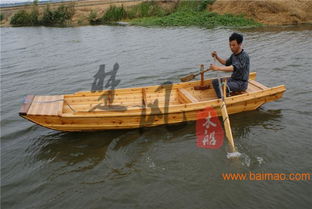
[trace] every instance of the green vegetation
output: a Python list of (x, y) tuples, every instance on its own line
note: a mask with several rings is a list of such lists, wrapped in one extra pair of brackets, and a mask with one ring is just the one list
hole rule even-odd
[(200, 2), (198, 6), (197, 5), (198, 11), (202, 11), (206, 10), (208, 5), (212, 5), (215, 1), (216, 0), (204, 0), (200, 1)]
[(39, 11), (37, 7), (37, 1), (34, 1), (33, 7), (31, 12), (28, 12), (24, 10), (21, 10), (14, 14), (10, 21), (10, 25), (11, 24), (14, 26), (34, 26), (39, 25), (50, 26), (54, 26), (56, 25), (61, 26), (71, 19), (74, 14), (74, 9), (73, 5), (71, 5), (67, 6), (63, 5), (54, 10), (49, 9), (50, 8), (48, 4), (42, 15), (39, 14)]
[(175, 11), (168, 15), (160, 17), (158, 16), (138, 18), (129, 22), (134, 25), (147, 26), (197, 26), (201, 27), (210, 28), (218, 26), (232, 26), (236, 27), (249, 26), (260, 26), (261, 24), (249, 19), (247, 19), (242, 15), (236, 16), (228, 14), (222, 15), (208, 11), (207, 8), (208, 5), (213, 3), (215, 0), (205, 0), (201, 1), (182, 1), (177, 4)]
[(92, 25), (100, 24), (101, 23), (100, 19), (97, 18), (98, 15), (96, 11), (92, 10), (91, 10), (89, 14), (88, 19), (89, 23)]
[(260, 24), (252, 20), (244, 18), (243, 16), (236, 16), (228, 14), (224, 15), (219, 15), (216, 13), (206, 11), (202, 12), (188, 11), (179, 11), (164, 17), (152, 17), (136, 19), (130, 22), (134, 25), (149, 26), (197, 26), (201, 27), (210, 28), (218, 26), (233, 26), (237, 27), (246, 26), (259, 26)]
[(39, 12), (37, 7), (34, 7), (30, 13), (29, 16), (31, 26), (32, 25), (39, 25), (40, 21), (39, 23)]
[(196, 26), (208, 28), (219, 26), (233, 26), (237, 27), (246, 26), (258, 26), (260, 24), (252, 20), (244, 18), (242, 15), (238, 16), (230, 15), (218, 15), (217, 13), (209, 12), (207, 9), (208, 5), (212, 5), (215, 0), (200, 0), (196, 1), (178, 1), (174, 7), (169, 9), (162, 8), (158, 2), (154, 1), (144, 2), (135, 6), (125, 9), (122, 5), (122, 7), (111, 6), (101, 18), (95, 18), (98, 16), (91, 11), (88, 19), (91, 24), (107, 24), (126, 19), (130, 19), (130, 23), (134, 25), (147, 26)]
[(40, 20), (41, 25), (49, 26), (58, 25), (63, 25), (67, 22), (66, 21), (71, 19), (74, 14), (74, 7), (72, 6), (66, 6), (62, 5), (55, 10), (51, 10), (48, 5), (44, 12), (42, 17), (41, 22)]
[[(222, 15), (211, 12), (206, 8), (216, 0), (178, 0), (176, 3), (164, 4), (158, 1), (150, 1), (141, 3), (127, 8), (112, 6), (101, 16), (98, 15), (97, 11), (92, 10), (87, 17), (84, 17), (86, 21), (93, 25), (102, 24), (112, 24), (121, 20), (129, 20), (131, 25), (152, 26), (196, 26), (208, 28), (219, 26), (233, 27), (254, 26), (260, 26), (261, 24), (249, 19), (247, 19), (242, 15), (237, 16), (228, 14)], [(14, 26), (33, 26), (37, 25), (52, 26), (62, 26), (69, 23), (74, 14), (74, 8), (73, 3), (67, 6), (63, 5), (51, 10), (48, 4), (46, 8), (40, 15), (38, 8), (38, 0), (34, 0), (32, 11), (29, 12), (22, 10), (14, 14), (10, 23)], [(78, 20), (79, 25), (83, 23), (83, 17)]]
[(189, 10), (196, 11), (203, 11), (207, 9), (207, 6), (212, 4), (216, 1), (214, 0), (196, 0), (192, 1), (186, 0), (181, 0), (183, 1), (178, 1), (176, 5), (175, 10), (174, 12), (185, 11), (191, 11)]
[(19, 11), (13, 15), (13, 16), (10, 21), (10, 25), (11, 24), (15, 26), (28, 26), (32, 25), (31, 20), (31, 15), (24, 10), (21, 10)]
[(0, 20), (1, 22), (4, 18), (4, 16), (1, 12), (0, 14)]
[(121, 20), (122, 19), (126, 18), (127, 14), (126, 11), (122, 5), (122, 7), (110, 6), (110, 7), (102, 17), (101, 20), (102, 23), (109, 23)]
[(110, 7), (104, 14), (101, 18), (97, 18), (97, 14), (95, 11), (91, 11), (88, 17), (90, 24), (108, 24), (125, 19), (129, 19), (147, 17), (154, 16), (161, 17), (169, 14), (173, 11), (168, 11), (160, 7), (156, 1), (151, 1), (153, 2), (143, 2), (137, 5), (130, 7), (126, 9), (122, 6), (121, 7), (111, 6)]
[(127, 10), (127, 18), (132, 19), (132, 18), (145, 17), (156, 16), (161, 17), (170, 14), (172, 11), (167, 10), (161, 7), (156, 3), (158, 2), (142, 2), (142, 3), (132, 7)]

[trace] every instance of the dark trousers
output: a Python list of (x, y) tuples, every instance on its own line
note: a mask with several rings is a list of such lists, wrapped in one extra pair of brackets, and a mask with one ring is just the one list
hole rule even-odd
[[(231, 78), (230, 78), (228, 79), (227, 80), (227, 91), (226, 89), (227, 94), (231, 92), (235, 92), (244, 91), (247, 89), (248, 85), (248, 81), (244, 82), (244, 81), (235, 80)], [(212, 82), (214, 88), (218, 98), (221, 98), (221, 93), (220, 91), (218, 79), (214, 79)], [(221, 79), (221, 85), (224, 80), (225, 79)]]

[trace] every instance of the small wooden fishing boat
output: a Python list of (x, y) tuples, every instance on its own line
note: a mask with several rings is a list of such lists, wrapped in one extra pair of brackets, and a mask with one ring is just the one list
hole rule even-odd
[[(78, 92), (73, 94), (48, 96), (30, 95), (26, 97), (19, 113), (20, 116), (37, 124), (51, 129), (63, 131), (90, 131), (120, 129), (127, 129), (156, 126), (166, 124), (174, 124), (187, 121), (195, 121), (198, 112), (209, 106), (216, 109), (218, 115), (221, 115), (220, 107), (222, 100), (218, 99), (213, 88), (199, 90), (195, 90), (201, 80), (188, 82), (136, 88), (129, 88), (110, 90), (106, 90), (93, 92), (89, 91)], [(227, 106), (228, 113), (231, 114), (247, 111), (254, 110), (266, 102), (274, 101), (281, 98), (286, 89), (284, 85), (282, 85), (270, 88), (256, 81), (256, 73), (250, 73), (248, 88), (245, 92), (224, 98)], [(211, 85), (212, 79), (204, 81), (204, 85)]]

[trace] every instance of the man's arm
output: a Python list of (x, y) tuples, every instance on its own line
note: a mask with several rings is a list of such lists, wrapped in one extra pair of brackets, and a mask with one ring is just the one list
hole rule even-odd
[(212, 64), (211, 64), (209, 69), (211, 70), (218, 71), (229, 72), (233, 72), (234, 70), (234, 69), (233, 65), (227, 66), (219, 66)]
[(211, 55), (213, 55), (211, 56), (215, 58), (223, 65), (227, 64), (226, 63), (226, 60), (218, 56), (216, 51), (213, 51)]
[(226, 60), (224, 59), (223, 59), (217, 55), (216, 58), (222, 65), (225, 65), (226, 64)]

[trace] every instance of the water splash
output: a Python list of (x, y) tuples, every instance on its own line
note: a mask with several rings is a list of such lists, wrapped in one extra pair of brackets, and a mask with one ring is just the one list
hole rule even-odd
[(256, 157), (257, 160), (260, 166), (264, 161), (265, 160), (261, 157)]
[(242, 154), (239, 152), (230, 152), (232, 153), (227, 153), (227, 157), (228, 159), (235, 158), (239, 158)]
[(152, 169), (156, 168), (156, 165), (155, 164), (151, 158), (152, 157), (147, 156), (146, 161), (148, 164), (149, 168), (154, 168)]

